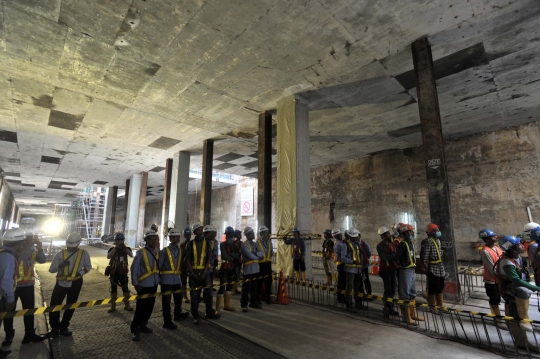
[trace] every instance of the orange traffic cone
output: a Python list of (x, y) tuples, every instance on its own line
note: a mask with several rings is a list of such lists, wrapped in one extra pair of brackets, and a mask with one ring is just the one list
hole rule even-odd
[(288, 298), (285, 280), (284, 279), (283, 272), (280, 272), (279, 282), (278, 287), (277, 299), (276, 303), (285, 305), (290, 303), (290, 301)]

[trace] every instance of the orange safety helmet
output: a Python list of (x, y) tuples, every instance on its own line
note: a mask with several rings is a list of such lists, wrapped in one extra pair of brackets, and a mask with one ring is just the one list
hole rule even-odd
[(439, 226), (438, 225), (433, 223), (429, 223), (426, 228), (426, 233), (428, 234), (432, 232), (434, 230), (439, 228)]
[(399, 223), (397, 227), (399, 233), (403, 233), (409, 231), (414, 231), (414, 227), (413, 226), (409, 224)]

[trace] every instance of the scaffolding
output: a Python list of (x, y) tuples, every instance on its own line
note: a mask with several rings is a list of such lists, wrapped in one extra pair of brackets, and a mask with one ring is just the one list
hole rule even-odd
[(95, 187), (89, 186), (79, 193), (77, 202), (75, 206), (76, 210), (76, 230), (89, 244), (101, 240), (102, 232), (102, 226), (104, 217), (106, 196), (106, 187)]

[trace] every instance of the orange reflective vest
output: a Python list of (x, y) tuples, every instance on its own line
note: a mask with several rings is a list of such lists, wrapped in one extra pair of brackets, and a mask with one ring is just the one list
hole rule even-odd
[(193, 264), (192, 269), (195, 270), (205, 269), (206, 259), (207, 242), (206, 239), (203, 239), (202, 250), (199, 257), (197, 253), (197, 248), (196, 241), (194, 240), (192, 241), (193, 257)]
[(271, 262), (272, 258), (271, 257), (271, 247), (270, 249), (271, 243), (268, 244), (268, 249), (266, 252), (263, 245), (261, 241), (259, 239), (258, 244), (259, 246), (264, 255), (262, 260), (261, 258), (259, 261), (259, 263)]
[(17, 283), (34, 283), (35, 279), (34, 266), (37, 259), (37, 252), (33, 251), (31, 255), (30, 261), (31, 265), (28, 265), (27, 261), (23, 260), (19, 262), (18, 269), (18, 278)]
[[(80, 279), (81, 279), (81, 277), (78, 272), (78, 269), (82, 258), (83, 252), (83, 250), (79, 249), (77, 251), (76, 259), (74, 265), (72, 269), (71, 276), (69, 273), (69, 265), (64, 267), (63, 270), (63, 275), (60, 275), (60, 271), (56, 277), (56, 281), (62, 281), (60, 280), (70, 281), (74, 281)], [(64, 261), (68, 259), (69, 255), (69, 253), (67, 249), (62, 250), (63, 255), (63, 259)]]
[(168, 257), (169, 265), (171, 269), (167, 270), (161, 271), (161, 274), (173, 274), (180, 275), (181, 273), (181, 262), (182, 254), (180, 246), (178, 249), (178, 257), (176, 263), (175, 262), (170, 247), (167, 246), (165, 249), (166, 249), (167, 257)]
[[(14, 275), (13, 278), (14, 283), (13, 288), (14, 293), (17, 287), (18, 278), (16, 277), (18, 276), (17, 273), (18, 262), (16, 258), (12, 255), (14, 259), (15, 265)], [(4, 252), (5, 250), (6, 249), (0, 248), (0, 252)], [(11, 255), (11, 253), (6, 251), (8, 253)]]
[[(494, 264), (501, 258), (502, 254), (502, 250), (496, 247), (493, 248), (493, 249), (487, 246), (482, 247), (490, 256), (491, 257)], [(497, 283), (499, 282), (498, 278), (489, 271), (485, 263), (484, 264), (484, 272), (483, 277), (485, 280)]]
[(159, 258), (159, 252), (156, 252), (155, 258), (154, 260), (153, 267), (150, 267), (148, 255), (149, 248), (148, 250), (146, 247), (142, 249), (144, 263), (145, 265), (145, 271), (142, 275), (138, 277), (138, 281), (140, 282), (144, 280), (154, 274), (159, 274), (158, 264), (157, 262)]

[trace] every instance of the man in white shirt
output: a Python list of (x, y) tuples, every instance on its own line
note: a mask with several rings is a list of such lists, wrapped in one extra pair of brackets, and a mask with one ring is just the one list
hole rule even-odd
[[(67, 236), (66, 245), (67, 248), (56, 254), (53, 259), (49, 271), (51, 273), (57, 273), (55, 286), (51, 297), (50, 306), (61, 305), (66, 297), (69, 304), (77, 302), (83, 283), (83, 275), (89, 272), (92, 268), (90, 257), (87, 251), (79, 248), (82, 238), (78, 233), (73, 232)], [(68, 337), (73, 334), (68, 328), (75, 309), (65, 310), (62, 320), (60, 322), (60, 312), (51, 312), (49, 316), (49, 320), (51, 328), (50, 337), (56, 338), (60, 335)]]

